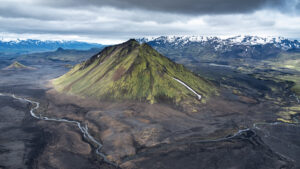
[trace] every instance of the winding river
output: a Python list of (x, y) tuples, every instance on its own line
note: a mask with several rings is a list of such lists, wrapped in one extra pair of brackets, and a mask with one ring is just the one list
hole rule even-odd
[(37, 119), (42, 120), (48, 121), (63, 122), (75, 124), (80, 130), (84, 137), (94, 145), (98, 146), (97, 147), (95, 151), (97, 155), (101, 156), (104, 160), (106, 162), (115, 166), (118, 166), (112, 162), (108, 160), (104, 154), (100, 152), (100, 149), (104, 146), (92, 136), (90, 134), (88, 131), (88, 129), (87, 125), (82, 125), (79, 121), (63, 119), (55, 118), (51, 118), (43, 116), (40, 114), (39, 116), (34, 113), (40, 106), (40, 103), (35, 101), (24, 98), (18, 97), (13, 94), (6, 94), (0, 93), (0, 96), (5, 96), (14, 98), (14, 99), (30, 103), (30, 104), (34, 105), (30, 110), (30, 112), (31, 116)]

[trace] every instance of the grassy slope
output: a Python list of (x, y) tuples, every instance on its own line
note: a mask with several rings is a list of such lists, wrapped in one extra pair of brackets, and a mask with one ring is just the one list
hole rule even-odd
[[(255, 69), (251, 68), (246, 68), (241, 66), (242, 69), (238, 69), (245, 73), (250, 74), (254, 73), (254, 76), (259, 79), (266, 80), (271, 80), (278, 83), (285, 84), (285, 87), (281, 87), (279, 88), (275, 86), (269, 86), (273, 93), (282, 94), (283, 99), (285, 99), (284, 92), (289, 87), (291, 87), (291, 91), (300, 97), (300, 52), (282, 52), (275, 58), (271, 58), (267, 60), (264, 60), (258, 63), (255, 63)], [(284, 101), (280, 98), (272, 98), (268, 94), (264, 96), (266, 99), (275, 101), (275, 103), (281, 106), (281, 111), (276, 113), (278, 117), (277, 120), (287, 123), (298, 123), (297, 116), (299, 116), (300, 111), (300, 107), (297, 102), (295, 98), (291, 97), (288, 99), (293, 100), (294, 103), (292, 103), (286, 107), (282, 107), (281, 103)], [(290, 86), (292, 83), (292, 87)]]
[(131, 100), (148, 101), (152, 103), (157, 102), (162, 100), (174, 103), (178, 103), (184, 100), (196, 100), (196, 96), (183, 86), (171, 78), (173, 77), (177, 78), (184, 82), (204, 97), (216, 91), (213, 85), (189, 71), (182, 66), (171, 61), (154, 50), (149, 46), (145, 44), (140, 45), (138, 42), (132, 40), (123, 44), (106, 48), (98, 55), (96, 55), (89, 60), (81, 64), (74, 67), (71, 71), (59, 78), (54, 80), (53, 83), (57, 90), (73, 94), (84, 96), (92, 96), (100, 99), (111, 100)]

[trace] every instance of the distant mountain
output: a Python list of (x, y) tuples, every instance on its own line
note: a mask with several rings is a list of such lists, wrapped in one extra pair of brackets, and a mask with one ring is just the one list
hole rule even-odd
[(290, 40), (280, 37), (270, 37), (266, 38), (254, 36), (238, 36), (227, 38), (214, 37), (194, 36), (160, 36), (162, 37), (150, 38), (146, 38), (138, 39), (139, 42), (147, 43), (161, 53), (166, 56), (175, 61), (183, 62), (183, 60), (196, 61), (207, 61), (214, 60), (225, 61), (232, 58), (237, 59), (259, 59), (257, 60), (272, 58), (277, 57), (279, 53), (284, 52), (290, 52), (299, 51), (300, 47), (300, 42), (297, 40)]
[(86, 97), (90, 97), (102, 100), (134, 100), (153, 103), (162, 102), (174, 103), (179, 104), (189, 102), (198, 103), (202, 96), (206, 98), (215, 91), (215, 87), (209, 82), (191, 72), (182, 66), (173, 62), (156, 51), (147, 44), (140, 44), (134, 40), (129, 40), (123, 44), (107, 47), (101, 52), (95, 55), (85, 62), (77, 65), (66, 74), (54, 80), (53, 83), (57, 91)]
[(92, 48), (88, 50), (67, 49), (64, 49), (60, 47), (57, 50), (49, 52), (42, 52), (38, 53), (26, 54), (20, 56), (15, 60), (26, 62), (36, 63), (39, 62), (44, 62), (48, 60), (57, 61), (61, 61), (76, 62), (78, 63), (86, 60), (92, 56), (100, 52), (103, 48), (104, 47), (96, 48)]
[(226, 38), (215, 37), (195, 36), (164, 36), (148, 38), (144, 38), (138, 39), (138, 41), (146, 43), (157, 44), (163, 45), (164, 44), (172, 44), (175, 46), (184, 46), (193, 43), (200, 43), (204, 45), (208, 45), (209, 44), (215, 47), (216, 52), (218, 50), (222, 50), (224, 46), (237, 45), (251, 46), (272, 44), (277, 47), (285, 50), (294, 49), (299, 49), (300, 47), (300, 42), (297, 40), (291, 40), (281, 37), (269, 37), (247, 36), (243, 36), (239, 35), (241, 36), (237, 36)]
[(16, 62), (14, 62), (10, 65), (3, 69), (4, 70), (34, 70), (37, 69), (32, 67), (26, 66), (20, 63), (15, 61)]
[(92, 48), (100, 48), (104, 45), (94, 43), (90, 43), (74, 41), (42, 41), (38, 40), (28, 39), (29, 40), (24, 40), (10, 41), (6, 42), (4, 41), (0, 41), (0, 53), (7, 54), (22, 54), (40, 52), (52, 51), (57, 49), (58, 48), (71, 49), (84, 50), (88, 50)]

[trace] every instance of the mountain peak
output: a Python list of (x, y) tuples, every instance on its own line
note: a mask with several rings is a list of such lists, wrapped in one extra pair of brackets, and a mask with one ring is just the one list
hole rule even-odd
[(119, 45), (122, 47), (126, 47), (133, 48), (140, 46), (140, 43), (134, 39), (131, 39)]
[(60, 48), (57, 48), (56, 52), (57, 50), (57, 52), (61, 51), (65, 51), (64, 50), (62, 47), (58, 47)]
[[(96, 98), (100, 100), (135, 100), (152, 103), (159, 102), (166, 102), (179, 104), (187, 100), (198, 103), (200, 95), (207, 97), (216, 89), (209, 82), (197, 76), (180, 65), (173, 62), (159, 53), (147, 44), (139, 44), (136, 40), (132, 39), (124, 43), (106, 48), (101, 52), (83, 63), (75, 66), (71, 71), (64, 75), (53, 81), (54, 86), (58, 91), (83, 96)], [(195, 95), (197, 92), (199, 95)]]
[(130, 43), (137, 44), (135, 43), (139, 44), (139, 42), (135, 39), (130, 39), (124, 43)]
[(13, 62), (13, 63), (5, 68), (3, 69), (6, 70), (27, 70), (25, 69), (30, 70), (34, 70), (35, 68), (27, 66), (24, 65), (16, 61)]

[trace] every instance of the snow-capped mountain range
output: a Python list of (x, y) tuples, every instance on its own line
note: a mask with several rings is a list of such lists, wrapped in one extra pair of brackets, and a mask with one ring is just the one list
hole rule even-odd
[(291, 40), (281, 37), (269, 37), (247, 36), (221, 37), (192, 36), (191, 36), (162, 36), (158, 37), (142, 38), (137, 40), (141, 43), (146, 43), (148, 44), (164, 55), (175, 61), (185, 60), (198, 61), (211, 60), (216, 58), (223, 61), (230, 60), (229, 58), (240, 59), (254, 59), (259, 60), (271, 58), (275, 58), (282, 52), (300, 52), (300, 44), (298, 40)]
[(224, 46), (241, 45), (255, 46), (253, 45), (264, 45), (271, 44), (279, 48), (286, 50), (291, 49), (300, 48), (300, 42), (297, 40), (291, 40), (281, 37), (266, 37), (250, 36), (246, 36), (238, 35), (240, 36), (228, 37), (224, 37), (202, 36), (169, 36), (151, 37), (147, 37), (139, 39), (137, 40), (140, 42), (145, 42), (151, 44), (162, 45), (171, 44), (179, 47), (182, 46), (188, 45), (192, 43), (196, 43), (206, 45), (208, 44), (213, 45), (216, 50), (221, 49), (223, 45)]
[(30, 39), (26, 39), (28, 40), (22, 40), (4, 41), (0, 41), (0, 53), (11, 54), (20, 54), (38, 52), (53, 51), (57, 49), (57, 48), (72, 49), (83, 50), (87, 50), (93, 48), (99, 48), (103, 46), (100, 44), (91, 43), (75, 41), (51, 41), (49, 40), (45, 41)]

